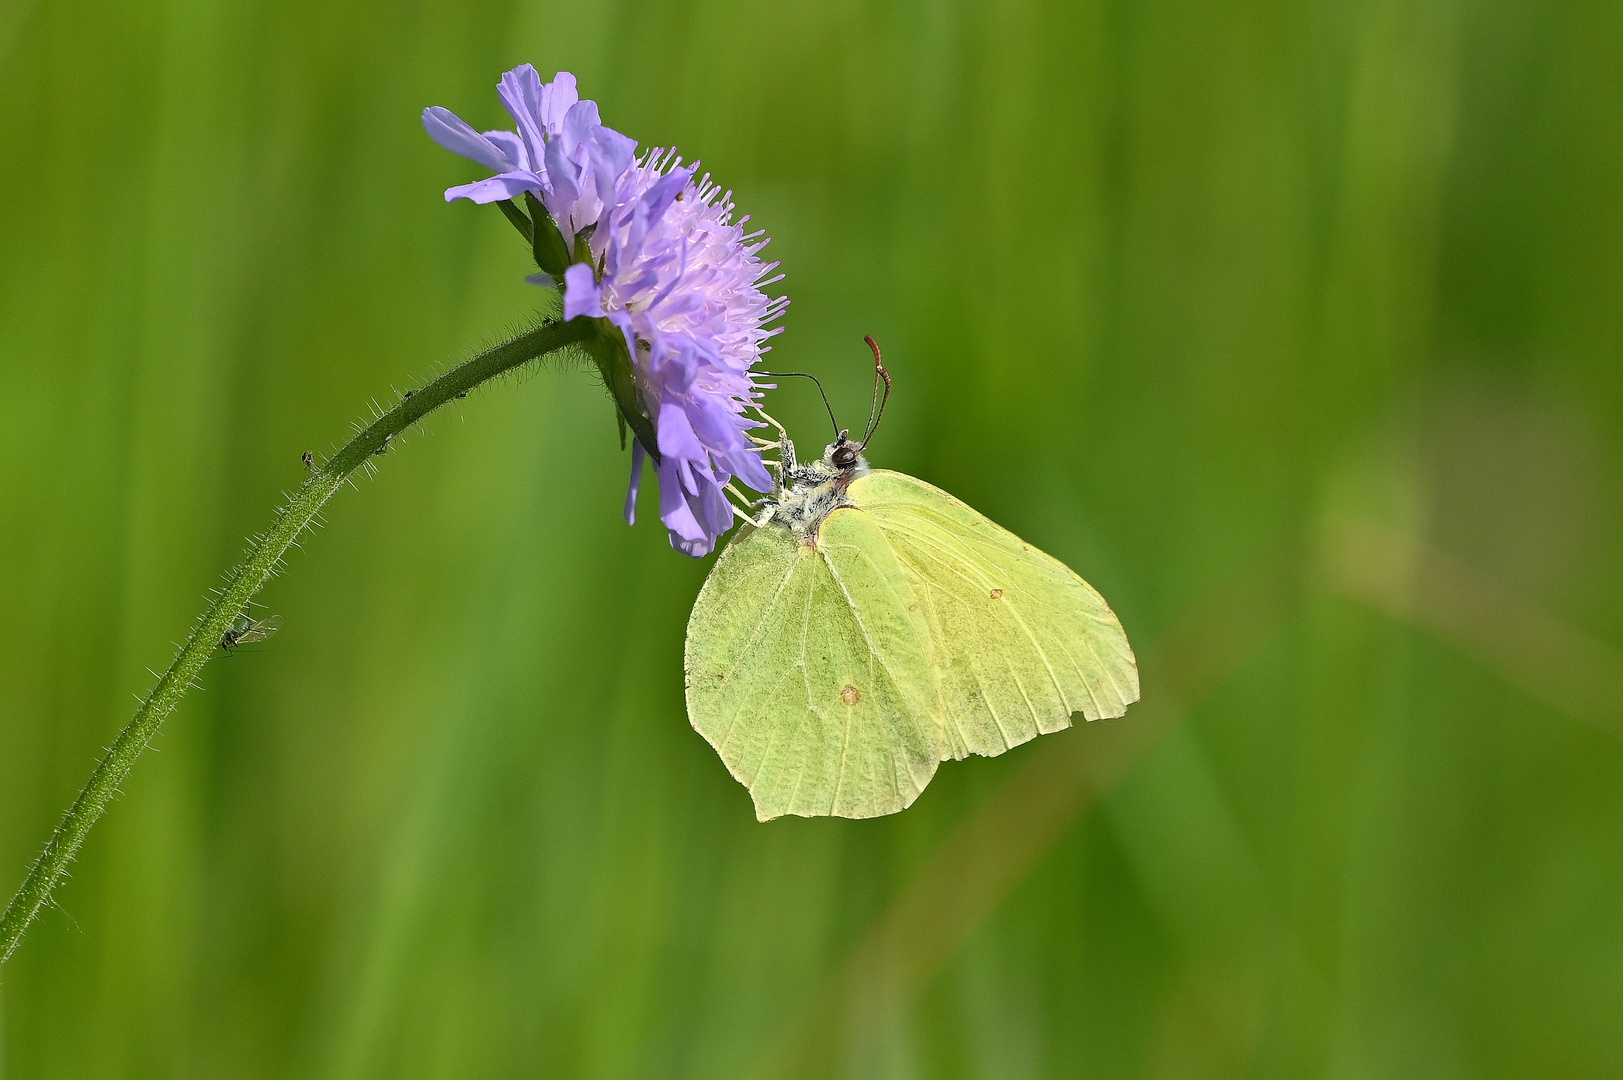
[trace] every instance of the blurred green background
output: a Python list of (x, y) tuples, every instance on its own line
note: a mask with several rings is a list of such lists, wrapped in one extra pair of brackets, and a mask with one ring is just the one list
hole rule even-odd
[[(353, 420), (534, 311), (525, 249), (495, 211), (441, 202), (441, 189), (482, 174), (425, 138), (418, 112), (441, 103), (481, 126), (505, 125), (493, 84), (514, 63), (574, 70), (611, 127), (703, 159), (772, 238), (793, 303), (770, 363), (820, 373), (846, 418), (867, 406), (866, 332), (882, 341), (898, 387), (871, 457), (939, 484), (1074, 566), (1113, 602), (1140, 653), (1146, 698), (1123, 720), (1047, 737), (998, 759), (946, 764), (913, 809), (883, 821), (754, 821), (747, 795), (684, 720), (680, 657), (686, 615), (707, 568), (670, 550), (647, 497), (636, 529), (618, 518), (627, 466), (603, 391), (585, 371), (542, 370), (458, 402), (348, 491), (260, 599), (287, 624), (274, 641), (213, 662), (88, 844), (71, 880), (0, 977), (0, 1071), (6, 1078), (183, 1077), (947, 1077), (1619, 1077), (1623, 1064), (1623, 8), (1613, 0), (1109, 0), (895, 3), (8, 0), (0, 13), (0, 878), (7, 894), (248, 535)], [(772, 401), (807, 447), (824, 441), (820, 404), (801, 386)]]

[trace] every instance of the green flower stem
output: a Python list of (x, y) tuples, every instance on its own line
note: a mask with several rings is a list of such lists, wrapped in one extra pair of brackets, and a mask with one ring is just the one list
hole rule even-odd
[(358, 467), (386, 449), (392, 438), (445, 403), (514, 368), (566, 346), (584, 342), (596, 329), (591, 319), (581, 318), (567, 322), (549, 321), (471, 359), (412, 394), (356, 436), (309, 477), (280, 512), (269, 531), (255, 541), (245, 560), (230, 574), (227, 585), (204, 614), (166, 672), (102, 758), (84, 789), (79, 793), (0, 919), (0, 965), (11, 956), (29, 925), (47, 903), (90, 829), (105, 811), (140, 754), (151, 744), (163, 721), (192, 686), (238, 614), (281, 564), (284, 553), (309, 525), (323, 505)]

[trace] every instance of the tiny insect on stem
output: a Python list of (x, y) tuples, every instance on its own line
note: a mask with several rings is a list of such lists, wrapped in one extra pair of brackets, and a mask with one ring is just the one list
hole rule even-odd
[(222, 635), (219, 645), (225, 652), (230, 653), (238, 646), (266, 640), (281, 628), (282, 620), (280, 616), (272, 616), (262, 620), (256, 620), (243, 613), (234, 620), (231, 627)]

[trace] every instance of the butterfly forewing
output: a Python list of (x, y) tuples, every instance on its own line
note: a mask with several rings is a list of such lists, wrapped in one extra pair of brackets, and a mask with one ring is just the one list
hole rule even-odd
[(1136, 663), (1121, 626), (1104, 599), (1071, 570), (945, 492), (904, 474), (879, 469), (851, 484), (850, 500), (875, 522), (912, 582), (934, 641), (946, 721), (947, 756), (996, 755), (1037, 735), (1067, 728), (1074, 712), (1091, 719), (1121, 716), (1139, 694)]
[(911, 583), (872, 518), (848, 508), (828, 515), (811, 545), (779, 525), (740, 531), (717, 561), (694, 606), (686, 642), (687, 702), (692, 725), (716, 748), (731, 772), (750, 790), (761, 821), (786, 814), (869, 817), (896, 812), (913, 803), (946, 752), (928, 625)]

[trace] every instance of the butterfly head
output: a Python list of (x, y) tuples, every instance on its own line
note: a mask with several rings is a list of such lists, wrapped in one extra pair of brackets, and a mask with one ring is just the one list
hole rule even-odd
[(861, 454), (864, 445), (853, 443), (850, 439), (848, 430), (841, 430), (838, 434), (836, 441), (825, 448), (824, 462), (834, 470), (842, 471), (860, 467), (865, 470), (866, 464)]
[[(834, 509), (847, 504), (846, 491), (852, 482), (870, 471), (862, 453), (877, 427), (891, 388), (891, 377), (882, 364), (879, 347), (872, 337), (865, 337), (875, 359), (874, 393), (867, 426), (860, 441), (853, 440), (849, 429), (836, 428), (836, 440), (826, 446), (822, 458), (801, 464), (796, 461), (792, 443), (784, 433), (778, 445), (781, 454), (780, 477), (773, 494), (763, 502), (769, 520), (785, 526), (810, 542), (823, 518)], [(798, 375), (802, 373), (780, 373), (784, 375)]]

